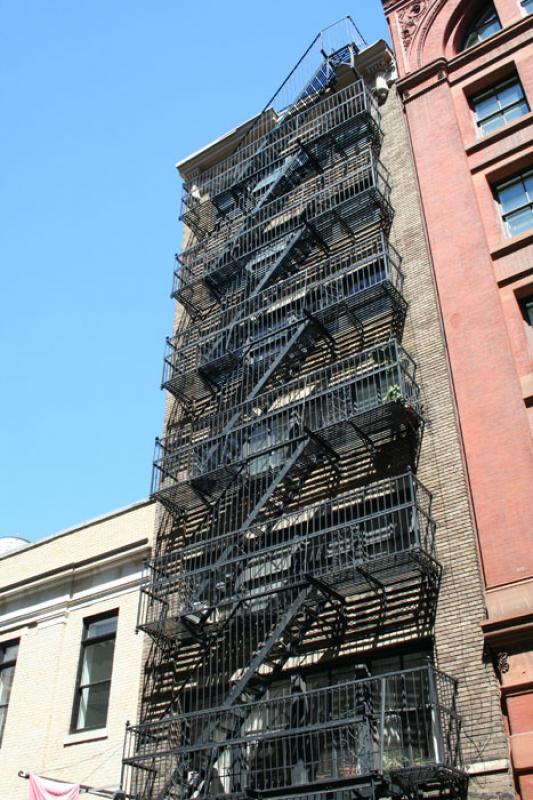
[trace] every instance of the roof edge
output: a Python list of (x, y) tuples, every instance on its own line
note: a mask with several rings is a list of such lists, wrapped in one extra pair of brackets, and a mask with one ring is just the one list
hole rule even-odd
[(143, 507), (150, 505), (155, 504), (154, 500), (146, 498), (115, 510), (61, 530), (57, 532), (43, 537), (35, 541), (0, 556), (0, 561), (26, 552), (31, 549), (41, 546), (49, 542), (93, 526)]

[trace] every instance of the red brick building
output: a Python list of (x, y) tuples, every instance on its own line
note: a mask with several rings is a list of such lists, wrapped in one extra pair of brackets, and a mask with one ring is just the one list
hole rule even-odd
[(533, 2), (529, 0), (496, 0), (487, 3), (468, 0), (384, 0), (399, 70), (398, 90), (402, 99), (412, 145), (434, 267), (477, 530), (480, 562), (485, 583), (487, 620), (479, 620), (485, 634), (486, 652), (492, 655), (500, 682), (517, 790), (524, 799), (533, 797), (533, 360), (533, 113)]

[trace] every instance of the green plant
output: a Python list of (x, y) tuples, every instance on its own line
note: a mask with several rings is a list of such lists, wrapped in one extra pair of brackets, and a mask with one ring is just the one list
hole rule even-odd
[(406, 403), (402, 393), (400, 386), (397, 384), (393, 384), (388, 390), (384, 397), (384, 402), (397, 402)]

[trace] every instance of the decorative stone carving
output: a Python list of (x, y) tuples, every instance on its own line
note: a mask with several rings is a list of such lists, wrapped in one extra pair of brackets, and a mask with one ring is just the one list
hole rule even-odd
[(509, 662), (509, 655), (506, 651), (501, 651), (497, 653), (497, 669), (500, 675), (502, 675), (508, 672), (510, 667)]
[(433, 0), (417, 0), (411, 3), (399, 12), (398, 19), (399, 19), (401, 35), (404, 46), (408, 48), (412, 41), (422, 17), (425, 13)]

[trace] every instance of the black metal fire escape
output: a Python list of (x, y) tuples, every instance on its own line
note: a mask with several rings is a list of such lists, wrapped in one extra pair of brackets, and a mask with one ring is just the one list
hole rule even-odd
[[(177, 400), (177, 422), (169, 421), (164, 438), (157, 441), (152, 491), (180, 530), (180, 546), (158, 554), (147, 566), (137, 626), (149, 634), (169, 674), (158, 708), (126, 731), (123, 783), (129, 797), (138, 800), (311, 796), (335, 791), (335, 798), (417, 797), (435, 791), (454, 798), (464, 795), (466, 781), (460, 769), (459, 722), (455, 706), (455, 683), (429, 666), (373, 678), (357, 656), (405, 638), (431, 636), (441, 572), (435, 557), (431, 497), (415, 477), (423, 420), (415, 364), (400, 345), (406, 313), (400, 259), (387, 240), (392, 218), (388, 174), (379, 161), (381, 139), (379, 113), (371, 93), (357, 73), (357, 55), (363, 44), (353, 25), (350, 41), (328, 46), (322, 33), (293, 71), (300, 82), (289, 103), (279, 100), (289, 92), (288, 83), (244, 134), (233, 154), (185, 186), (183, 218), (195, 240), (178, 258), (173, 294), (187, 312), (186, 322), (167, 343), (163, 385)], [(330, 665), (352, 663), (350, 675), (317, 685), (313, 665), (322, 661)]]

